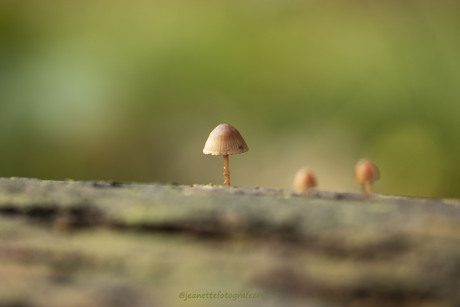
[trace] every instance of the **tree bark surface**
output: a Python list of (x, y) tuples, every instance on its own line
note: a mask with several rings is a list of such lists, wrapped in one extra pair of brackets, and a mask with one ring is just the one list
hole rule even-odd
[(364, 198), (361, 194), (315, 191), (307, 196), (287, 190), (196, 185), (192, 186), (103, 182), (53, 181), (22, 178), (2, 178), (0, 182), (0, 306), (215, 306), (243, 305), (248, 306), (460, 306), (460, 204), (459, 200), (408, 198), (376, 195)]

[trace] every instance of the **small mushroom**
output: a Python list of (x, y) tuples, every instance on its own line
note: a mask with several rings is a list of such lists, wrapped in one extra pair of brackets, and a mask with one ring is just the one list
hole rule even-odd
[(317, 182), (316, 177), (312, 170), (306, 167), (299, 169), (295, 175), (293, 183), (293, 187), (295, 191), (302, 192), (307, 192), (311, 191), (311, 189), (317, 186)]
[(248, 151), (248, 147), (238, 130), (232, 126), (228, 124), (220, 124), (211, 132), (204, 146), (203, 153), (207, 155), (222, 155), (224, 160), (224, 184), (230, 187), (229, 155), (238, 154)]
[(367, 159), (362, 159), (356, 163), (354, 174), (356, 181), (362, 185), (362, 190), (365, 195), (370, 195), (372, 192), (372, 186), (373, 182), (379, 179), (380, 177), (379, 169), (377, 167), (374, 163)]

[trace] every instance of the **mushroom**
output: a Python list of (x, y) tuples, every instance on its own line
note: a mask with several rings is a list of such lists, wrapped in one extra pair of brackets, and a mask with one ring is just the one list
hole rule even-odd
[(317, 186), (317, 181), (313, 171), (306, 167), (303, 167), (297, 171), (294, 178), (293, 185), (294, 190), (298, 191), (299, 192), (307, 192), (311, 190), (313, 188)]
[(354, 174), (356, 181), (362, 185), (362, 190), (365, 195), (370, 195), (372, 192), (372, 186), (373, 182), (379, 179), (380, 177), (379, 169), (377, 167), (374, 163), (367, 159), (362, 159), (356, 163)]
[(224, 123), (219, 125), (210, 133), (203, 150), (203, 153), (207, 155), (222, 155), (224, 160), (224, 183), (226, 186), (230, 186), (229, 157), (229, 155), (235, 154), (239, 154), (248, 151), (248, 147), (238, 130), (232, 126)]

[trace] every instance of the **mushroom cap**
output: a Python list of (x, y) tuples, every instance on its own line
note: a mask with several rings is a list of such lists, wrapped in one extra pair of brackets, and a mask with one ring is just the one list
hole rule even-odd
[(224, 123), (217, 126), (210, 134), (205, 144), (203, 151), (204, 154), (217, 155), (226, 155), (239, 154), (248, 151), (248, 147), (238, 130), (232, 126)]
[(294, 189), (300, 191), (309, 189), (317, 186), (317, 181), (313, 171), (306, 167), (299, 169), (295, 175), (293, 185)]
[(360, 183), (368, 182), (372, 182), (379, 179), (380, 178), (380, 174), (379, 170), (375, 164), (369, 160), (367, 159), (360, 159), (362, 160), (358, 161), (355, 167), (355, 171), (354, 173), (356, 181)]

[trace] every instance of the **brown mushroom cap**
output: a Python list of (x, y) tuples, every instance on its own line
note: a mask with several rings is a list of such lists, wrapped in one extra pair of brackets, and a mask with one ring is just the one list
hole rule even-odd
[(317, 186), (317, 181), (313, 171), (306, 167), (299, 169), (295, 175), (293, 184), (293, 188), (300, 191), (309, 189)]
[(360, 159), (362, 160), (358, 161), (355, 167), (355, 179), (360, 183), (368, 182), (372, 182), (379, 179), (380, 175), (379, 170), (375, 164), (369, 160), (367, 159)]
[(239, 154), (248, 151), (248, 147), (238, 130), (232, 126), (228, 124), (220, 124), (211, 132), (205, 144), (203, 151), (204, 154), (217, 155), (226, 155)]

